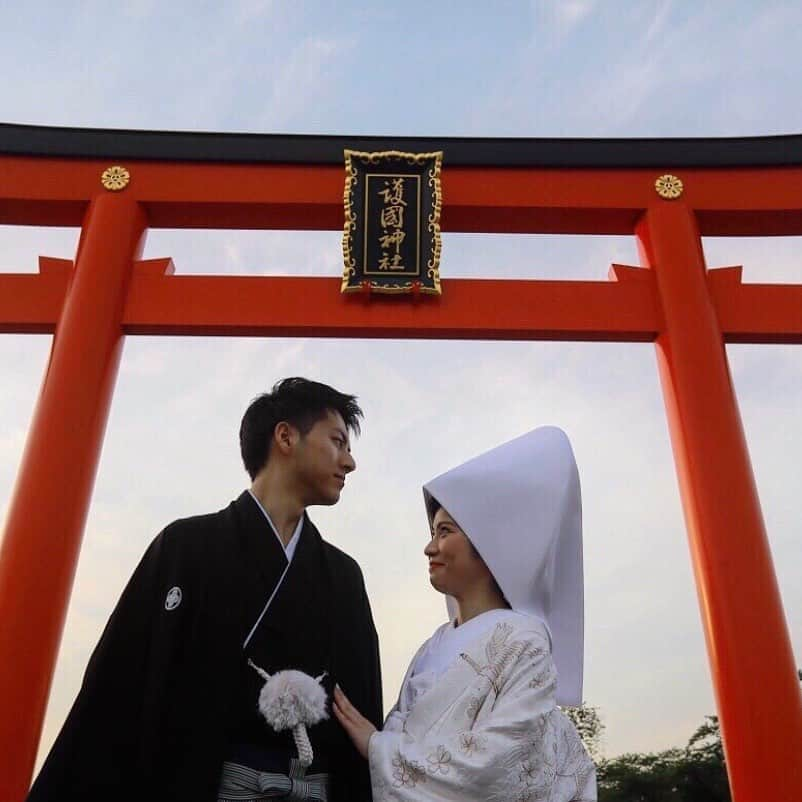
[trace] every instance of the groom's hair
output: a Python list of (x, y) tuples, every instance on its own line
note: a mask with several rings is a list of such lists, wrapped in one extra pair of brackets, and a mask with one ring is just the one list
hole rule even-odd
[(307, 434), (317, 421), (324, 419), (329, 411), (339, 413), (349, 431), (359, 435), (363, 413), (356, 400), (356, 396), (342, 393), (325, 384), (300, 377), (290, 377), (277, 382), (269, 393), (263, 393), (251, 402), (242, 419), (239, 435), (241, 454), (246, 471), (253, 480), (267, 462), (276, 425), (281, 422), (288, 422), (303, 435)]

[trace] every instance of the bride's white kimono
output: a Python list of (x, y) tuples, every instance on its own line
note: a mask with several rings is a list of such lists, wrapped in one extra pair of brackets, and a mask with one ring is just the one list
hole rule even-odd
[[(383, 730), (374, 733), (369, 742), (369, 759), (374, 802), (482, 801), (511, 802), (564, 802), (596, 799), (595, 769), (572, 723), (555, 705), (556, 676), (547, 629), (538, 618), (508, 610), (490, 611), (462, 626), (474, 625), (476, 637), (464, 644), (438, 646), (456, 631), (450, 623), (439, 628), (417, 653), (404, 680), (398, 704), (389, 715)], [(431, 659), (433, 648), (449, 657), (447, 668)], [(435, 670), (420, 672), (427, 664)]]

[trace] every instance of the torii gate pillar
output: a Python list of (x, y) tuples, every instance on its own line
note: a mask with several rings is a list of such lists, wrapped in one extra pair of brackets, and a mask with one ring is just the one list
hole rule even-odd
[(733, 798), (739, 800), (784, 799), (793, 788), (802, 793), (802, 763), (799, 752), (802, 723), (799, 689), (783, 610), (739, 412), (726, 358), (722, 334), (711, 299), (700, 236), (693, 212), (681, 203), (650, 207), (636, 229), (644, 263), (654, 270), (664, 317), (664, 327), (655, 342), (715, 693), (717, 700)]
[(75, 271), (60, 318), (9, 512), (0, 558), (0, 653), (8, 660), (13, 655), (14, 671), (0, 671), (0, 697), (3, 701), (0, 748), (7, 766), (16, 767), (0, 780), (4, 800), (24, 799), (33, 767), (53, 673), (41, 669), (55, 664), (123, 344), (122, 318), (132, 267), (144, 244), (145, 216), (138, 204), (126, 196), (106, 194), (96, 197), (88, 207), (78, 248)]

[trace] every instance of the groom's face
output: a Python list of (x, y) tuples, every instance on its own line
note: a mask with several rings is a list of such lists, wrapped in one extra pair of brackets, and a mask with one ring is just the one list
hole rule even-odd
[(296, 481), (305, 506), (314, 505), (333, 505), (338, 501), (346, 480), (346, 476), (357, 467), (352, 455), (348, 430), (340, 414), (329, 410), (324, 418), (318, 420), (306, 434), (302, 435), (296, 440), (293, 452), (293, 463)]

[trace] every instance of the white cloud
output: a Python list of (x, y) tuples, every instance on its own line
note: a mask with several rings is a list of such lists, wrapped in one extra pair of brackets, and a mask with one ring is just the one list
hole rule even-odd
[(536, 21), (542, 24), (547, 29), (551, 27), (555, 28), (558, 34), (565, 35), (592, 15), (594, 9), (597, 5), (597, 0), (560, 0), (556, 3), (549, 0), (533, 0), (533, 8)]
[(236, 14), (237, 20), (240, 25), (249, 25), (270, 15), (274, 8), (274, 4), (273, 0), (237, 0), (233, 5), (232, 11)]
[(349, 39), (315, 35), (304, 39), (292, 50), (288, 56), (271, 74), (267, 92), (262, 105), (262, 110), (257, 117), (261, 130), (269, 131), (286, 130), (287, 126), (298, 125), (303, 117), (314, 119), (314, 107), (326, 98), (327, 94), (333, 90), (337, 77), (338, 62), (354, 43)]
[(561, 2), (554, 4), (557, 19), (566, 27), (572, 27), (580, 22), (590, 15), (595, 4), (594, 0), (564, 0)]

